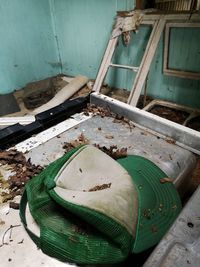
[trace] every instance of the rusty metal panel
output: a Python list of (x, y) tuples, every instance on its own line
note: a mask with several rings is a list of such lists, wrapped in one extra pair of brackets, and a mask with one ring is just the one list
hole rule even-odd
[(188, 11), (192, 10), (194, 5), (194, 1), (192, 0), (156, 0), (156, 8), (163, 10), (170, 11)]

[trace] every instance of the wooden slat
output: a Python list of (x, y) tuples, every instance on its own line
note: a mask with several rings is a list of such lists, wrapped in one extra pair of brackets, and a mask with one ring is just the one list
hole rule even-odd
[(100, 92), (100, 90), (106, 75), (109, 67), (109, 65), (113, 56), (113, 54), (115, 50), (116, 44), (117, 46), (118, 37), (116, 37), (114, 38), (109, 40), (109, 42), (106, 50), (101, 64), (93, 87), (93, 91)]
[(198, 80), (200, 79), (200, 72), (185, 71), (173, 69), (169, 69), (168, 63), (169, 59), (169, 55), (170, 35), (170, 29), (171, 27), (186, 28), (200, 28), (200, 23), (196, 22), (190, 22), (187, 21), (183, 22), (174, 22), (166, 23), (165, 34), (164, 51), (163, 68), (163, 72), (165, 75), (178, 77), (180, 78), (184, 78)]
[(135, 79), (130, 95), (127, 103), (133, 106), (136, 106), (140, 95), (144, 84), (148, 73), (150, 68), (151, 63), (155, 54), (156, 49), (158, 44), (166, 22), (164, 18), (162, 18), (157, 22), (156, 22), (153, 29), (147, 46), (144, 55), (138, 72)]

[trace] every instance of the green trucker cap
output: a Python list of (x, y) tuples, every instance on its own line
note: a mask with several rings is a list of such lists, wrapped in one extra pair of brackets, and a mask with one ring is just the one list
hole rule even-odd
[(37, 245), (46, 254), (64, 261), (82, 264), (97, 264), (114, 263), (122, 261), (131, 253), (140, 253), (157, 244), (175, 220), (181, 209), (181, 202), (177, 192), (172, 183), (161, 183), (160, 179), (165, 178), (166, 174), (150, 161), (142, 157), (132, 155), (116, 160), (91, 145), (83, 145), (68, 152), (62, 157), (51, 164), (42, 172), (27, 183), (20, 205), (20, 217), (29, 235)]

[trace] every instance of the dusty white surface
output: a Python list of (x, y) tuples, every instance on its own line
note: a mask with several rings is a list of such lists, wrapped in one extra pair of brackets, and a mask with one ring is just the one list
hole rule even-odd
[[(2, 245), (2, 240), (4, 235), (4, 241), (8, 245), (3, 245), (0, 249), (0, 267), (14, 267), (18, 266), (29, 267), (35, 266), (36, 267), (43, 266), (48, 267), (61, 266), (71, 266), (70, 264), (61, 262), (44, 254), (34, 243), (29, 237), (22, 224), (19, 215), (19, 211), (17, 210), (10, 209), (8, 204), (3, 204), (0, 208), (0, 245)], [(10, 230), (5, 234), (6, 230), (11, 226), (17, 226)]]

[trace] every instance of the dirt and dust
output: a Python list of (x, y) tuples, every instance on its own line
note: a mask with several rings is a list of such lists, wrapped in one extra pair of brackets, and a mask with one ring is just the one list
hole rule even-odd
[(88, 102), (87, 107), (88, 108), (83, 109), (84, 114), (87, 116), (89, 116), (89, 113), (92, 113), (94, 117), (95, 116), (100, 116), (101, 118), (108, 117), (113, 117), (115, 116), (114, 112), (113, 114), (107, 106), (107, 108), (94, 105), (95, 104), (89, 104)]
[(190, 114), (184, 111), (176, 110), (171, 108), (158, 105), (157, 105), (151, 109), (150, 112), (151, 113), (157, 115), (161, 117), (177, 123), (182, 124), (183, 124), (185, 120), (186, 120), (189, 115)]
[[(87, 108), (83, 109), (84, 115), (89, 116), (90, 112), (91, 114), (92, 112), (93, 116), (100, 116), (102, 118), (106, 117), (110, 117), (113, 118), (113, 123), (120, 123), (130, 129), (130, 131), (135, 127), (133, 123), (128, 119), (125, 117), (114, 113), (110, 111), (109, 107), (103, 107), (97, 106), (93, 104), (87, 104)], [(101, 131), (101, 127), (99, 127), (100, 129)]]
[(109, 189), (111, 187), (111, 183), (106, 184), (98, 185), (97, 185), (92, 188), (89, 189), (88, 192), (93, 192), (102, 190)]
[(197, 131), (200, 131), (200, 116), (199, 116), (197, 117), (196, 117), (192, 119), (188, 122), (187, 127), (188, 127)]
[(76, 147), (80, 145), (84, 145), (89, 144), (89, 140), (85, 137), (83, 133), (81, 133), (78, 137), (78, 138), (69, 142), (65, 142), (63, 146), (63, 149), (67, 152)]
[[(94, 146), (114, 159), (117, 159), (122, 158), (127, 156), (127, 148), (121, 147), (123, 148), (118, 148), (117, 145), (111, 145), (111, 146), (107, 148), (106, 146), (102, 146), (98, 144), (93, 144)], [(80, 145), (85, 145), (90, 143), (88, 139), (85, 137), (83, 133), (81, 133), (78, 137), (78, 138), (69, 142), (65, 142), (63, 146), (63, 150), (64, 148), (65, 152), (67, 152), (76, 147)]]
[(119, 149), (116, 145), (112, 145), (108, 148), (105, 146), (101, 146), (98, 144), (94, 144), (94, 146), (101, 150), (101, 151), (105, 153), (114, 159), (118, 159), (120, 158), (127, 157), (127, 148), (121, 148)]
[(196, 166), (192, 174), (192, 184), (193, 190), (197, 190), (196, 189), (200, 184), (200, 157), (198, 157)]

